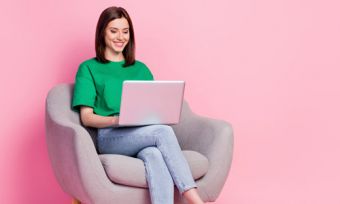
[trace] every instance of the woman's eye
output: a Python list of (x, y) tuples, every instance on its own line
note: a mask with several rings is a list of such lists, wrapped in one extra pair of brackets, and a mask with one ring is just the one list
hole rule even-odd
[[(116, 33), (116, 31), (111, 30), (111, 33)], [(126, 31), (128, 32), (124, 32), (124, 34), (128, 34), (130, 32)]]

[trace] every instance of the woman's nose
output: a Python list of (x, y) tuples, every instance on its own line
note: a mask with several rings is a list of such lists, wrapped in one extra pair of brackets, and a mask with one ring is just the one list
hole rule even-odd
[(117, 38), (120, 39), (122, 38), (122, 35), (119, 31)]

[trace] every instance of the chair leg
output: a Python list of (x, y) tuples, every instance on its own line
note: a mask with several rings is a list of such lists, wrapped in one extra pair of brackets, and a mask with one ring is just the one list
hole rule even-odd
[(81, 204), (81, 202), (74, 198), (72, 200), (72, 204)]

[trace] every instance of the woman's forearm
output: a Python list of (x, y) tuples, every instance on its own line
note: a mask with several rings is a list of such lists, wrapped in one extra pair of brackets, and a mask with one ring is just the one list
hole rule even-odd
[(117, 116), (101, 116), (93, 113), (91, 114), (87, 114), (82, 121), (84, 126), (87, 126), (96, 128), (113, 127), (117, 125), (118, 123), (119, 117)]

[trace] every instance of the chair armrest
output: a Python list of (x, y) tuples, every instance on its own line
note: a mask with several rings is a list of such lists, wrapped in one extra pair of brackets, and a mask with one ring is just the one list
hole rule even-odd
[(231, 124), (225, 121), (201, 117), (201, 124), (206, 128), (201, 132), (200, 137), (201, 140), (206, 139), (211, 141), (207, 145), (202, 152), (207, 156), (209, 163), (209, 168), (207, 174), (203, 178), (198, 181), (198, 185), (202, 186), (210, 202), (215, 201), (222, 190), (229, 173), (231, 166), (233, 154), (233, 147), (234, 143), (233, 130)]
[(205, 193), (206, 201), (214, 202), (220, 193), (227, 178), (231, 166), (233, 151), (233, 130), (231, 124), (222, 120), (219, 120), (201, 116), (200, 116), (192, 112), (189, 114), (187, 113), (179, 125), (172, 126), (178, 136), (182, 149), (187, 149), (197, 151), (206, 156), (209, 162), (209, 168), (207, 174), (196, 182), (199, 186), (201, 192)]
[(80, 125), (66, 119), (61, 120), (56, 116), (46, 111), (45, 123), (46, 127), (46, 139), (48, 150), (49, 158), (51, 162), (54, 173), (59, 183), (64, 191), (74, 197), (81, 199), (82, 202), (87, 203), (93, 203), (94, 197), (102, 194), (100, 191), (109, 189), (114, 190), (114, 184), (110, 182), (105, 173), (105, 171), (101, 163), (90, 135), (85, 128)]

